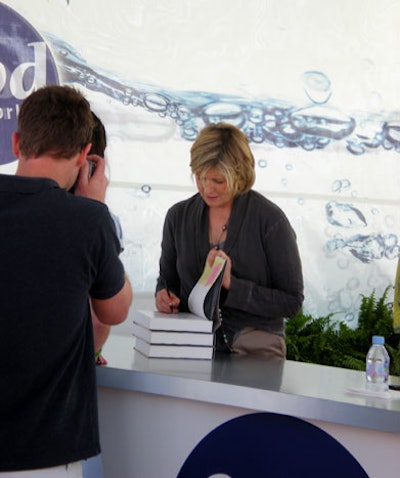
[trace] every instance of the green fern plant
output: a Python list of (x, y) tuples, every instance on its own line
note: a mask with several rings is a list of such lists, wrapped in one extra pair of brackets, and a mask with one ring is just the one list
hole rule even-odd
[(391, 360), (390, 367), (390, 371), (391, 375), (396, 376), (400, 376), (400, 346), (394, 347), (386, 343), (386, 347), (390, 356)]
[(362, 296), (358, 320), (358, 326), (352, 330), (347, 324), (333, 320), (334, 314), (315, 318), (300, 311), (296, 317), (286, 321), (286, 332), (287, 358), (291, 360), (327, 365), (358, 370), (365, 370), (365, 358), (371, 343), (372, 335), (381, 335), (385, 337), (386, 345), (391, 359), (390, 374), (400, 376), (400, 335), (393, 332), (393, 304), (386, 301), (390, 286), (385, 289), (383, 295), (378, 300), (375, 296), (375, 290), (368, 296)]

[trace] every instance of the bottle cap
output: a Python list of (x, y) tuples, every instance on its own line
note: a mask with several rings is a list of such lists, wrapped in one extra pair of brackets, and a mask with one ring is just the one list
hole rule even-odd
[(372, 338), (372, 344), (375, 344), (384, 345), (385, 341), (385, 338), (382, 336), (374, 335)]

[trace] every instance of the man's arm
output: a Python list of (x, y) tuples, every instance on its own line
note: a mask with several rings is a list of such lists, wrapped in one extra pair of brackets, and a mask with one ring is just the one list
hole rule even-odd
[(93, 331), (94, 339), (95, 355), (96, 365), (107, 365), (107, 361), (102, 354), (102, 348), (108, 338), (111, 328), (111, 326), (103, 324), (99, 321), (92, 308), (91, 314), (92, 316)]
[(127, 318), (130, 306), (133, 299), (133, 294), (129, 279), (125, 275), (125, 283), (121, 290), (114, 296), (108, 299), (99, 299), (91, 298), (93, 310), (101, 324), (112, 325), (116, 325), (123, 322)]
[(101, 350), (107, 339), (109, 335), (111, 329), (111, 325), (106, 325), (100, 322), (93, 310), (92, 311), (92, 318), (94, 338), (94, 345), (96, 355)]

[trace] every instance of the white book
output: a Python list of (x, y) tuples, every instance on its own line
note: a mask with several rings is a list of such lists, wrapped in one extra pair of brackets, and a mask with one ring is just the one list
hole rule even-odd
[(190, 332), (198, 332), (211, 333), (213, 328), (213, 322), (207, 319), (191, 313), (180, 312), (172, 314), (167, 314), (151, 310), (137, 310), (134, 315), (133, 321), (151, 330)]
[(154, 344), (168, 344), (191, 345), (212, 346), (214, 336), (212, 333), (190, 332), (170, 331), (152, 330), (134, 322), (133, 325), (133, 334), (147, 342)]
[(212, 359), (213, 355), (213, 347), (209, 346), (197, 346), (175, 345), (165, 345), (151, 344), (137, 337), (135, 338), (135, 349), (147, 357), (168, 358), (206, 359)]
[[(219, 300), (226, 260), (220, 256), (216, 256), (211, 266), (206, 259), (202, 273), (188, 297), (188, 305), (189, 313), (167, 314), (161, 314), (156, 312), (146, 311), (139, 311), (134, 321), (152, 330), (175, 330), (191, 332), (215, 332), (221, 323), (219, 307)], [(168, 291), (168, 285), (164, 279), (165, 287)]]

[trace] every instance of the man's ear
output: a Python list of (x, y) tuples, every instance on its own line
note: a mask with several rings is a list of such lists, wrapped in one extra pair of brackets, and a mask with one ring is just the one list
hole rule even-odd
[(91, 143), (88, 143), (87, 145), (83, 147), (79, 154), (78, 160), (77, 163), (78, 167), (82, 167), (82, 166), (84, 163), (91, 148)]
[(20, 154), (19, 145), (19, 134), (16, 132), (15, 131), (12, 135), (11, 142), (12, 140), (12, 148), (14, 156), (18, 159), (19, 159), (19, 152)]

